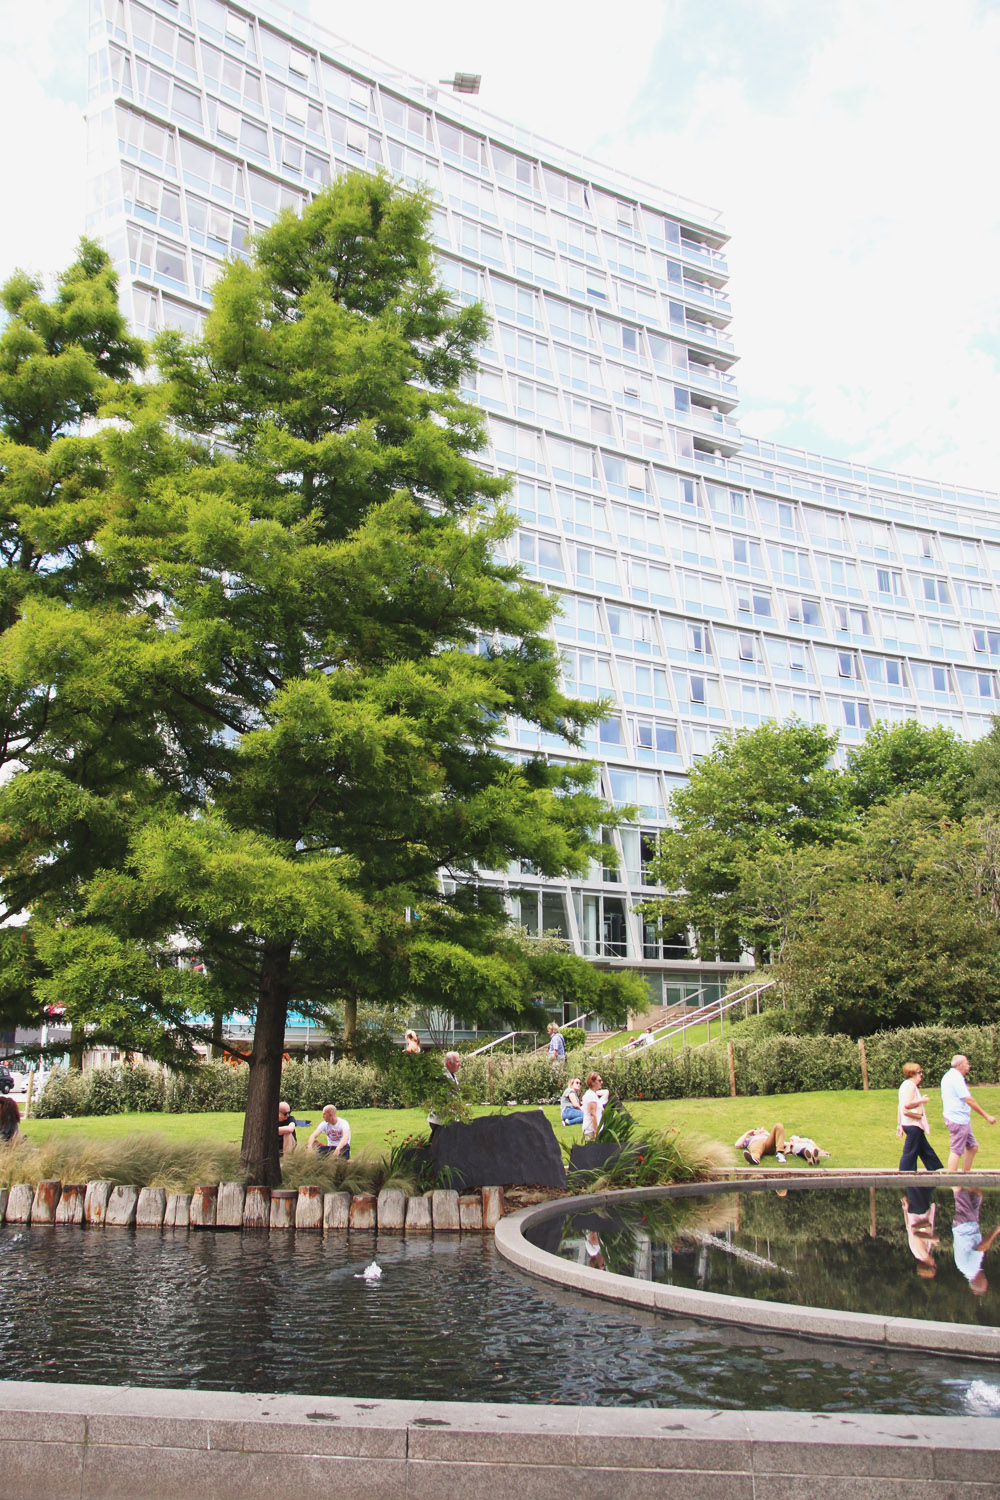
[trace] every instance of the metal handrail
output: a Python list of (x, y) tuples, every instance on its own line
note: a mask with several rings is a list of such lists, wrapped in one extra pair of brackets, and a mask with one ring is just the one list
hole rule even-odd
[(631, 1051), (641, 1047), (651, 1046), (685, 1033), (688, 1027), (703, 1024), (710, 1026), (712, 1020), (721, 1019), (724, 1014), (738, 1005), (745, 1004), (751, 999), (756, 999), (756, 1011), (760, 1013), (760, 994), (777, 984), (775, 979), (761, 984), (749, 982), (733, 993), (724, 1001), (720, 998), (701, 1006), (683, 1018), (679, 1024), (671, 1022), (663, 1023), (651, 1033), (643, 1033), (625, 1046), (622, 1051)]
[(515, 1038), (520, 1035), (531, 1035), (537, 1043), (537, 1031), (515, 1030), (490, 1042), (468, 1054), (470, 1058), (489, 1051), (507, 1041), (511, 1041), (512, 1055), (515, 1050)]

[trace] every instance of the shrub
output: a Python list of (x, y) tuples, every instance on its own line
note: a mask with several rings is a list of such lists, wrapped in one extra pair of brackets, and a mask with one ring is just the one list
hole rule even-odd
[(166, 1088), (163, 1075), (158, 1069), (144, 1065), (96, 1069), (85, 1073), (57, 1070), (51, 1073), (33, 1111), (39, 1118), (87, 1115), (108, 1115), (136, 1111), (160, 1111), (164, 1110)]
[[(737, 1090), (740, 1094), (772, 1094), (861, 1087), (861, 1066), (857, 1044), (850, 1037), (829, 1035), (801, 1036), (778, 1035), (734, 1043)], [(714, 1047), (714, 1051), (721, 1056), (725, 1055), (724, 1047)]]
[(567, 1055), (572, 1051), (583, 1048), (586, 1036), (585, 1028), (572, 1026), (560, 1027)]
[(964, 1053), (970, 1060), (970, 1082), (982, 1084), (1000, 1082), (1000, 1064), (997, 1029), (993, 1027), (959, 1027), (931, 1026), (881, 1032), (865, 1041), (870, 1086), (874, 1088), (897, 1087), (903, 1080), (903, 1063), (917, 1060), (925, 1069), (925, 1084), (935, 1084), (950, 1066), (953, 1054)]
[(171, 1075), (166, 1086), (164, 1108), (173, 1113), (231, 1111), (238, 1112), (245, 1109), (249, 1071), (245, 1066), (235, 1067), (225, 1062), (210, 1062), (182, 1074)]

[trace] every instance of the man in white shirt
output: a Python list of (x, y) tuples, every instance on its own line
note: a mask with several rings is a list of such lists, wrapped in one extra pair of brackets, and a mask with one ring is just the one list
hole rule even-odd
[(971, 1111), (975, 1111), (991, 1125), (996, 1124), (996, 1118), (988, 1113), (973, 1099), (966, 1082), (970, 1067), (969, 1059), (960, 1053), (953, 1057), (950, 1070), (941, 1079), (941, 1094), (944, 1120), (949, 1132), (950, 1150), (947, 1166), (948, 1172), (969, 1171), (978, 1149), (978, 1143), (971, 1129)]
[(346, 1160), (350, 1159), (351, 1130), (348, 1121), (339, 1115), (335, 1105), (326, 1105), (322, 1111), (322, 1120), (309, 1138), (307, 1145), (310, 1151), (317, 1149), (321, 1155), (331, 1154)]

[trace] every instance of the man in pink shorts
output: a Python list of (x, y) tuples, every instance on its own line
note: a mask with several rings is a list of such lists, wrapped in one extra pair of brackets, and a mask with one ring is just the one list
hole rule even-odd
[(947, 1166), (948, 1172), (969, 1171), (978, 1149), (978, 1143), (971, 1129), (971, 1111), (975, 1111), (991, 1125), (996, 1124), (996, 1118), (988, 1113), (973, 1099), (966, 1082), (970, 1067), (969, 1058), (957, 1053), (952, 1060), (951, 1068), (941, 1079), (942, 1112), (949, 1133), (950, 1151)]

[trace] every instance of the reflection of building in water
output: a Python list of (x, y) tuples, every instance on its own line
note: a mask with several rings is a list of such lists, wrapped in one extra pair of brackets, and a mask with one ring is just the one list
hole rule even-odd
[[(580, 1263), (645, 1280), (670, 1279), (675, 1255), (692, 1256), (699, 1285), (709, 1280), (708, 1244), (725, 1249), (731, 1243), (736, 1214), (735, 1197), (715, 1198), (651, 1201), (620, 1206), (615, 1212), (571, 1215), (566, 1222), (560, 1242), (560, 1253)], [(725, 1240), (714, 1238), (716, 1232), (726, 1236)]]

